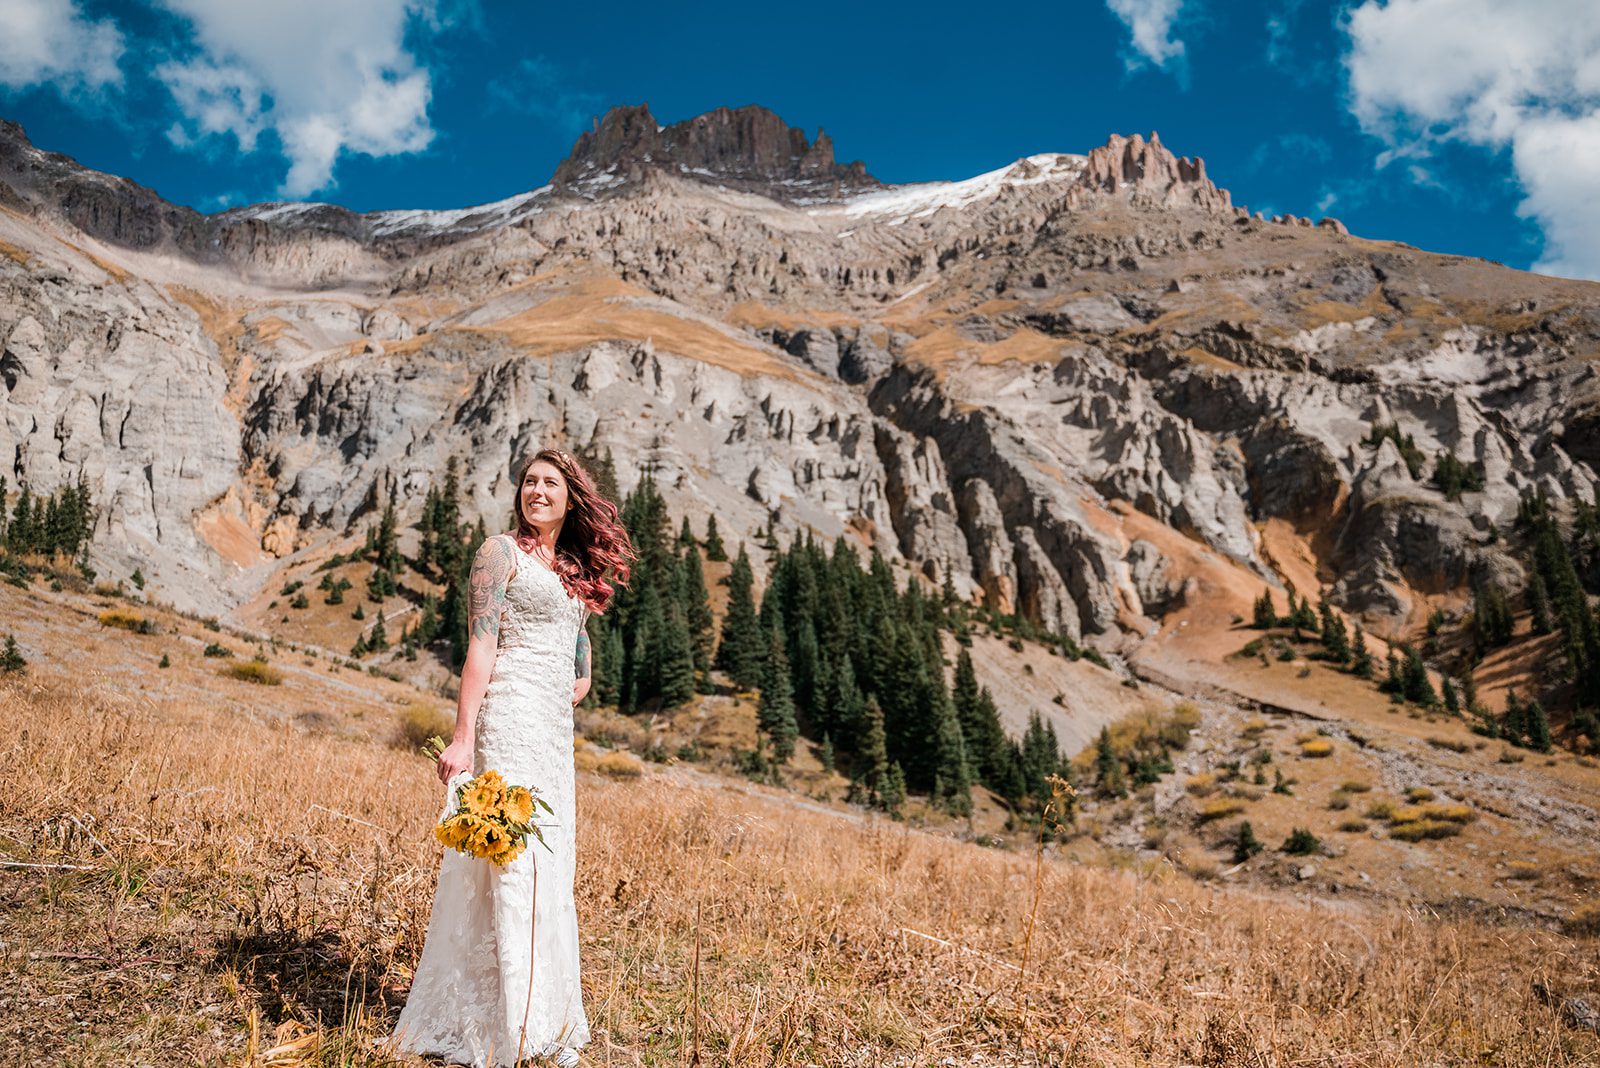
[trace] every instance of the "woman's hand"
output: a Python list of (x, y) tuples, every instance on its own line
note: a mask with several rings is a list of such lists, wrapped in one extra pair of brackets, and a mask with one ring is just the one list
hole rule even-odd
[(572, 701), (574, 706), (578, 705), (587, 695), (591, 686), (591, 679), (586, 676), (575, 679)]
[(471, 740), (459, 739), (452, 742), (440, 755), (437, 762), (437, 773), (442, 783), (448, 784), (451, 778), (463, 771), (470, 772), (473, 762), (473, 752), (474, 746)]

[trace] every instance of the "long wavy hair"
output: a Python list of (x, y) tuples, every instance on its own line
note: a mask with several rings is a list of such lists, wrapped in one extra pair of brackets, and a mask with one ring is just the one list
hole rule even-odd
[(553, 570), (569, 594), (583, 602), (593, 613), (603, 613), (614, 593), (614, 585), (627, 585), (637, 555), (626, 530), (620, 522), (618, 506), (599, 491), (591, 475), (573, 455), (559, 449), (544, 448), (522, 461), (517, 468), (513, 502), (517, 543), (528, 553), (534, 548), (534, 528), (526, 517), (521, 504), (523, 482), (531, 465), (543, 461), (558, 469), (565, 481), (571, 506), (562, 525), (555, 548)]

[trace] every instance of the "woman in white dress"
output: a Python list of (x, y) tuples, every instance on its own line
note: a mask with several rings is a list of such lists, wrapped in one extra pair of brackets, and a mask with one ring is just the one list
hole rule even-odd
[(558, 1065), (576, 1065), (590, 1032), (582, 1003), (574, 898), (575, 818), (572, 711), (590, 685), (590, 651), (584, 624), (589, 611), (603, 612), (613, 592), (612, 581), (626, 583), (634, 554), (615, 505), (598, 492), (588, 472), (568, 453), (546, 448), (521, 465), (515, 502), (517, 530), (487, 539), (476, 555), (470, 577), (469, 632), (453, 739), (437, 760), (441, 781), (496, 768), (508, 782), (536, 787), (554, 811), (539, 820), (549, 851), (532, 841), (518, 859), (503, 866), (451, 850), (444, 851), (424, 949), (396, 1029), (399, 1049), (480, 1067), (515, 1064), (520, 1056), (553, 1055)]

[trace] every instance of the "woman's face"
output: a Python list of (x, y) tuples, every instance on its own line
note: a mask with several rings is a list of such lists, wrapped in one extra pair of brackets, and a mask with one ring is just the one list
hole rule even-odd
[(536, 525), (547, 526), (560, 522), (571, 507), (566, 479), (555, 466), (545, 461), (538, 461), (528, 466), (520, 490), (522, 512), (528, 521)]

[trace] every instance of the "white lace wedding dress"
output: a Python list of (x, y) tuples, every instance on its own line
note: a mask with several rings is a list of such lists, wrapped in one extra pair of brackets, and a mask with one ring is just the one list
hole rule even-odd
[(400, 1049), (474, 1066), (511, 1065), (516, 1062), (526, 1009), (524, 1056), (559, 1053), (585, 1045), (590, 1037), (580, 988), (579, 951), (573, 890), (575, 870), (575, 814), (572, 703), (575, 643), (586, 612), (548, 568), (518, 547), (516, 571), (508, 583), (494, 667), (478, 717), (474, 774), (496, 768), (509, 783), (536, 786), (555, 812), (535, 814), (550, 850), (531, 839), (521, 857), (503, 867), (445, 849), (423, 952), (395, 1031)]

